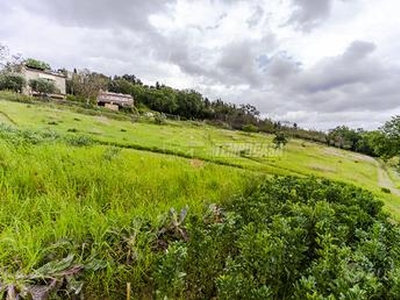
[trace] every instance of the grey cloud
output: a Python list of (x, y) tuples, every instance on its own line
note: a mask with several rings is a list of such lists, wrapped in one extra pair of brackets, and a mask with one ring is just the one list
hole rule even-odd
[(355, 41), (351, 43), (351, 44), (343, 55), (344, 60), (346, 60), (350, 62), (353, 61), (363, 59), (368, 55), (376, 50), (376, 46), (374, 43), (362, 41)]
[(271, 80), (279, 80), (277, 81), (287, 80), (289, 76), (292, 76), (298, 73), (300, 69), (300, 63), (295, 61), (285, 52), (281, 52), (271, 57), (271, 58), (267, 66), (266, 65), (266, 70), (267, 74), (271, 77)]
[(22, 0), (20, 3), (21, 6), (37, 14), (43, 15), (67, 26), (74, 26), (96, 28), (125, 27), (134, 30), (141, 30), (149, 28), (148, 15), (167, 10), (170, 3), (175, 3), (175, 0), (148, 0), (144, 1), (138, 0), (72, 0), (68, 1), (62, 0), (44, 0), (40, 1)]
[(207, 25), (206, 30), (214, 30), (220, 28), (220, 25), (221, 27), (223, 20), (229, 15), (226, 13), (224, 13), (219, 16), (217, 21), (215, 22), (217, 23), (212, 26), (208, 26)]
[(229, 85), (230, 84), (248, 84), (253, 87), (257, 87), (263, 84), (264, 79), (262, 75), (265, 62), (260, 63), (260, 59), (268, 56), (266, 55), (276, 48), (277, 44), (274, 34), (266, 34), (262, 39), (237, 42), (229, 44), (222, 49), (221, 50), (219, 59), (217, 62), (219, 72), (216, 73), (216, 77), (221, 83)]
[(323, 113), (333, 113), (365, 110), (374, 111), (381, 111), (393, 109), (400, 106), (399, 96), (400, 87), (397, 83), (400, 79), (400, 71), (394, 66), (386, 66), (377, 58), (372, 55), (376, 47), (372, 42), (355, 41), (346, 49), (342, 55), (323, 59), (310, 68), (304, 69), (295, 62), (284, 56), (277, 58), (272, 58), (267, 67), (267, 71), (270, 76), (270, 80), (274, 82), (273, 89), (277, 91), (282, 99), (292, 104), (295, 110), (316, 111)]
[(188, 37), (190, 33), (174, 33), (173, 38), (170, 36), (159, 36), (151, 42), (158, 59), (166, 61), (179, 67), (182, 72), (192, 76), (196, 76), (198, 81), (205, 82), (215, 82), (227, 86), (238, 84), (245, 84), (255, 87), (262, 85), (262, 65), (260, 65), (260, 57), (263, 57), (276, 47), (276, 40), (274, 35), (270, 34), (266, 34), (263, 38), (254, 40), (244, 40), (227, 44), (226, 46), (220, 49), (208, 49), (198, 45), (190, 44)]
[(217, 65), (224, 71), (226, 78), (232, 80), (232, 82), (237, 84), (241, 82), (245, 79), (249, 83), (256, 85), (258, 84), (259, 78), (255, 67), (256, 63), (254, 54), (250, 46), (244, 42), (239, 43), (234, 43), (226, 47), (222, 50), (222, 54), (220, 59)]
[(300, 29), (307, 31), (320, 24), (323, 20), (329, 16), (331, 9), (332, 4), (334, 0), (291, 0), (294, 10), (289, 20), (289, 23), (293, 24)]
[(337, 57), (327, 58), (319, 62), (312, 68), (303, 73), (301, 78), (298, 78), (297, 84), (299, 91), (303, 91), (311, 93), (315, 93), (323, 91), (327, 91), (357, 83), (362, 83), (366, 84), (379, 79), (386, 73), (379, 61), (369, 58), (368, 54), (372, 53), (375, 49), (375, 45), (373, 43), (358, 41), (354, 41), (347, 49), (344, 54)]
[(252, 15), (247, 21), (248, 26), (251, 28), (257, 26), (263, 17), (264, 16), (264, 12), (263, 8), (259, 5), (258, 5), (253, 8), (254, 11)]

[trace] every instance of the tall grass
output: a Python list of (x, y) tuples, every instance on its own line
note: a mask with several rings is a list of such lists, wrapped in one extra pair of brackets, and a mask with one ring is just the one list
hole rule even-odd
[[(123, 288), (127, 281), (138, 285), (143, 284), (143, 274), (151, 264), (152, 257), (150, 247), (146, 243), (148, 236), (135, 236), (135, 231), (149, 223), (149, 227), (156, 228), (161, 221), (158, 217), (173, 207), (179, 210), (186, 206), (194, 213), (202, 210), (207, 204), (220, 202), (237, 194), (243, 193), (250, 180), (254, 180), (254, 175), (241, 170), (197, 161), (104, 146), (94, 146), (74, 147), (61, 142), (31, 144), (27, 142), (17, 143), (13, 140), (0, 139), (0, 268), (3, 278), (8, 274), (29, 274), (49, 261), (59, 260), (73, 253), (78, 263), (98, 261), (102, 271), (86, 281), (91, 283), (85, 287), (87, 291), (93, 290), (106, 294), (112, 294)], [(118, 264), (120, 260), (126, 261), (135, 260), (134, 264)], [(133, 253), (137, 247), (141, 252)]]

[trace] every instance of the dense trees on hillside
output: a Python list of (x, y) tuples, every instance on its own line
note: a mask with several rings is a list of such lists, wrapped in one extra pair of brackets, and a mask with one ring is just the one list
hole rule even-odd
[(207, 120), (236, 129), (243, 129), (243, 127), (250, 124), (256, 126), (258, 130), (272, 129), (272, 126), (265, 126), (265, 122), (272, 124), (271, 120), (261, 120), (259, 111), (253, 106), (249, 104), (243, 105), (238, 105), (224, 102), (220, 99), (211, 101), (200, 93), (192, 89), (184, 90), (179, 90), (157, 83), (153, 86), (144, 85), (135, 75), (116, 76), (108, 79), (107, 87), (109, 91), (118, 93), (131, 94), (135, 99), (136, 105), (148, 107), (153, 110), (172, 115), (177, 115), (184, 119), (196, 119)]
[(371, 131), (366, 131), (362, 129), (356, 129), (358, 130), (351, 129), (345, 126), (339, 126), (334, 129), (330, 130), (327, 136), (327, 144), (334, 146), (374, 156), (379, 156), (388, 159), (400, 155), (400, 115), (385, 123), (379, 130)]
[(386, 122), (384, 126), (381, 129), (381, 133), (385, 137), (381, 139), (382, 144), (380, 150), (381, 151), (380, 155), (383, 155), (387, 157), (400, 156), (400, 116), (394, 116), (390, 121)]

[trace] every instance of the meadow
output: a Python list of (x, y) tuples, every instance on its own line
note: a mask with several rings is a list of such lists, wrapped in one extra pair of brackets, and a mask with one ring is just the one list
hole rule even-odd
[[(248, 282), (234, 276), (235, 267), (229, 257), (241, 264), (239, 252), (253, 246), (246, 236), (272, 241), (251, 228), (254, 224), (269, 233), (271, 228), (264, 228), (257, 212), (271, 209), (277, 221), (281, 215), (290, 214), (289, 218), (272, 224), (292, 238), (299, 226), (314, 235), (313, 228), (328, 238), (327, 227), (339, 240), (345, 237), (351, 247), (358, 247), (350, 236), (360, 234), (354, 224), (363, 224), (366, 234), (373, 231), (371, 226), (387, 226), (378, 198), (384, 201), (392, 219), (398, 220), (400, 215), (400, 197), (381, 191), (378, 175), (381, 167), (373, 158), (292, 138), (283, 150), (276, 150), (269, 135), (226, 130), (195, 122), (170, 121), (160, 126), (150, 120), (136, 120), (122, 114), (109, 117), (100, 111), (93, 115), (73, 108), (51, 103), (22, 103), (0, 100), (0, 284), (0, 291), (4, 296), (17, 295), (27, 300), (36, 292), (44, 299), (71, 298), (83, 293), (87, 299), (202, 299), (217, 296), (222, 299), (235, 299), (231, 292), (241, 285), (256, 287), (245, 295), (236, 290), (236, 299), (254, 294), (254, 299), (259, 299), (260, 295), (281, 297), (284, 288), (278, 284), (266, 291), (264, 279), (276, 277), (273, 270), (267, 277)], [(272, 175), (292, 175), (302, 178), (311, 175), (352, 184), (349, 188), (340, 184), (328, 184), (320, 190), (318, 180), (304, 181), (271, 179)], [(354, 215), (354, 220), (339, 218), (326, 227), (336, 208), (339, 215)], [(254, 196), (256, 188), (270, 180), (271, 189), (264, 187), (265, 196)], [(260, 259), (281, 250), (261, 250), (253, 254)], [(385, 283), (375, 283), (382, 295), (392, 295)], [(293, 263), (279, 256), (282, 270)], [(308, 283), (304, 281), (293, 293), (303, 293)], [(300, 278), (299, 271), (293, 269), (293, 286)], [(281, 197), (294, 202), (288, 206), (282, 205)], [(343, 198), (342, 205), (324, 203)], [(310, 208), (298, 203), (310, 200)], [(391, 179), (398, 176), (388, 168)], [(348, 255), (346, 247), (340, 250), (344, 256)], [(288, 243), (274, 239), (272, 243)], [(230, 249), (225, 248), (231, 243), (236, 246)], [(212, 281), (205, 277), (214, 273)], [(371, 194), (356, 187), (369, 189)], [(242, 258), (249, 262), (252, 255)], [(299, 270), (305, 267), (299, 263)]]
[[(72, 254), (80, 261), (102, 261), (102, 269), (106, 270), (101, 277), (93, 277), (91, 283), (92, 287), (107, 287), (115, 290), (119, 281), (113, 281), (114, 276), (122, 271), (115, 268), (111, 259), (127, 253), (118, 253), (118, 249), (112, 249), (107, 240), (119, 239), (125, 230), (135, 230), (135, 223), (140, 224), (140, 219), (147, 219), (156, 228), (160, 221), (159, 217), (173, 208), (179, 211), (189, 205), (191, 213), (199, 212), (212, 203), (216, 203), (242, 193), (254, 179), (252, 174), (239, 169), (211, 164), (182, 158), (105, 146), (88, 146), (78, 147), (59, 142), (48, 142), (33, 145), (23, 139), (17, 141), (11, 133), (8, 139), (0, 140), (0, 196), (1, 200), (0, 213), (0, 270), (2, 270), (2, 283), (12, 282), (21, 288), (25, 283), (23, 279), (15, 281), (15, 274), (31, 274), (47, 261)], [(138, 273), (128, 276), (133, 282), (135, 276), (143, 276), (139, 268)]]
[(271, 135), (219, 129), (199, 122), (178, 122), (170, 121), (165, 125), (153, 124), (149, 121), (140, 122), (111, 119), (101, 115), (92, 116), (75, 112), (68, 108), (56, 104), (34, 105), (4, 101), (0, 101), (0, 115), (9, 125), (22, 129), (45, 131), (52, 131), (62, 134), (70, 133), (87, 136), (100, 143), (122, 147), (171, 154), (184, 157), (191, 157), (209, 161), (272, 174), (305, 176), (312, 174), (351, 183), (374, 190), (379, 190), (377, 164), (375, 160), (367, 156), (300, 140), (292, 139), (283, 151), (275, 150)]

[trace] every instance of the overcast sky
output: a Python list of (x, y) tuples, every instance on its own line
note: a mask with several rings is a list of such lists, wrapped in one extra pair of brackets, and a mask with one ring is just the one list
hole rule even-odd
[(371, 129), (379, 126), (393, 115), (400, 113), (400, 0), (264, 0), (241, 1), (233, 0), (67, 0), (0, 0), (0, 43), (5, 44), (14, 52), (47, 61), (55, 68), (86, 68), (109, 75), (129, 73), (134, 74), (147, 83), (153, 84), (157, 81), (178, 88), (194, 88), (212, 99), (219, 97), (228, 102), (255, 104), (264, 116), (298, 123), (301, 127), (327, 129), (340, 124)]

